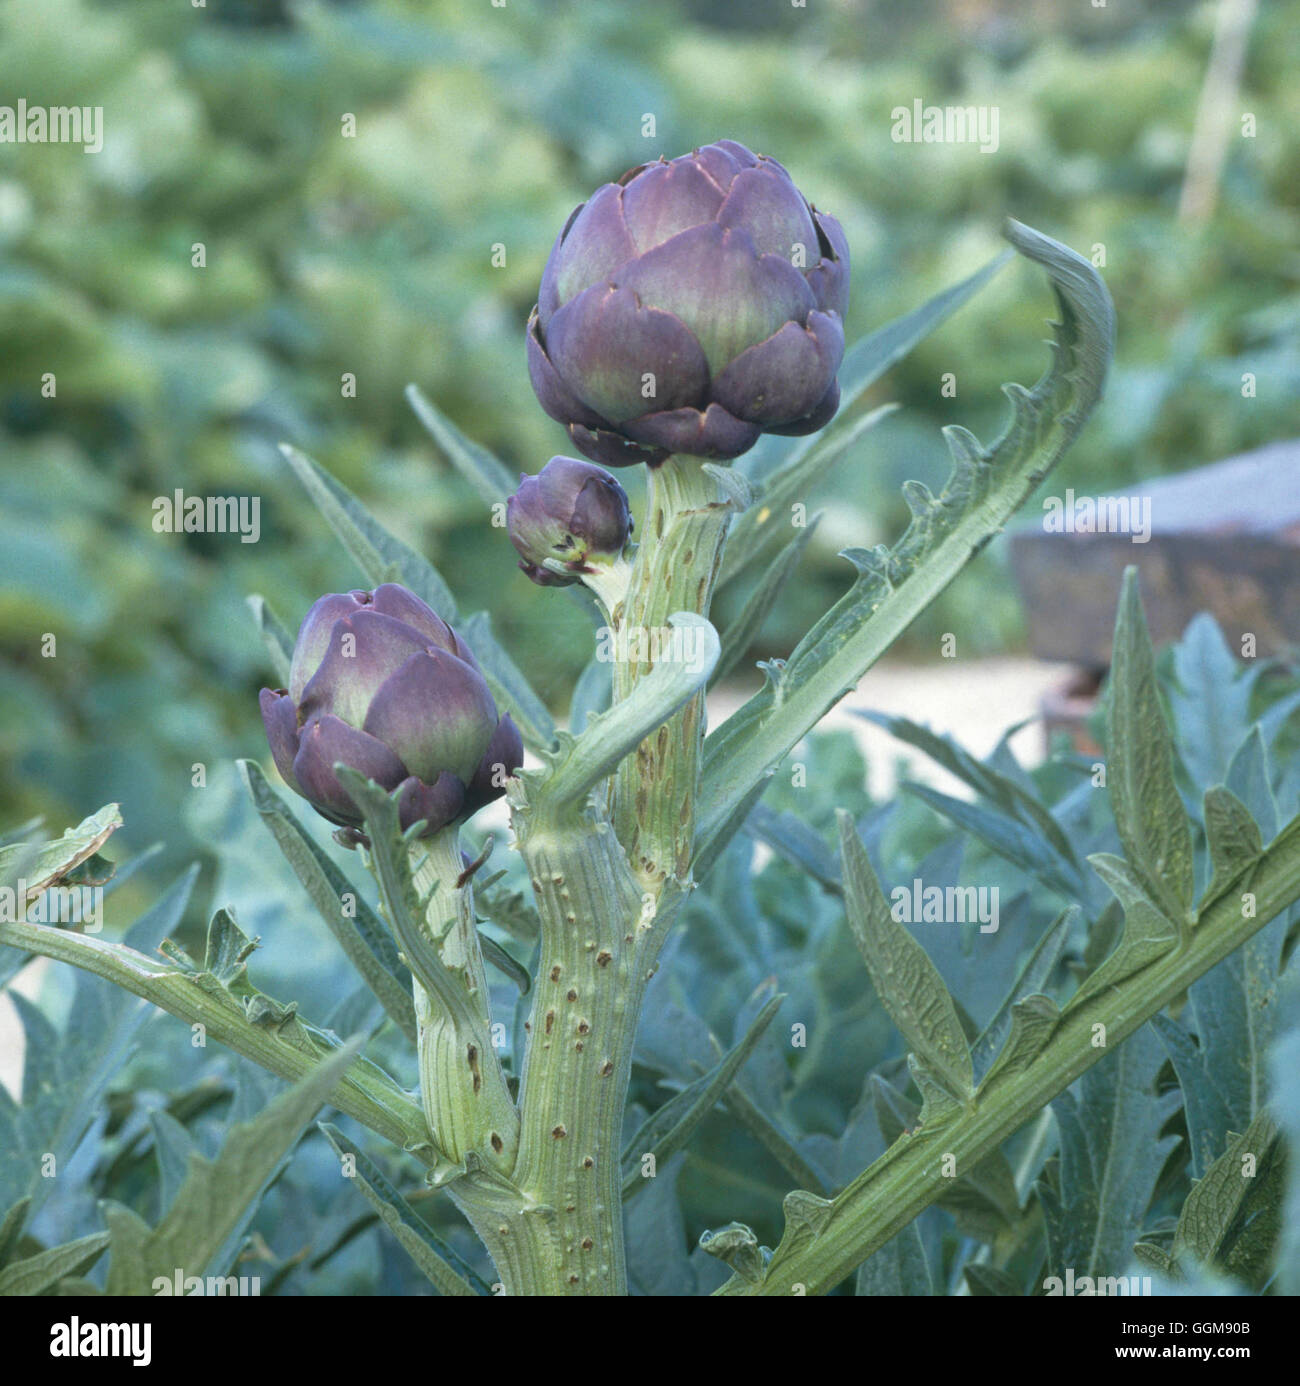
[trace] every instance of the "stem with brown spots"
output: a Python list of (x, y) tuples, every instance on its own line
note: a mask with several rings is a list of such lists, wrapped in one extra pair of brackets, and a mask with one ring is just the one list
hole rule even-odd
[(518, 811), (514, 820), (542, 922), (542, 942), (520, 1095), (521, 1133), (514, 1181), (551, 1235), (549, 1254), (529, 1275), (531, 1294), (622, 1295), (626, 1293), (620, 1164), (621, 1130), (631, 1065), (632, 1044), (649, 966), (645, 958), (651, 935), (662, 936), (610, 824), (593, 816), (563, 824)]
[[(648, 471), (648, 497), (644, 531), (627, 594), (615, 622), (614, 698), (620, 702), (653, 667), (655, 654), (668, 629), (668, 617), (679, 610), (707, 616), (732, 510), (713, 475), (703, 469), (706, 459), (676, 455)], [(617, 834), (643, 887), (657, 895), (670, 876), (685, 882), (692, 854), (700, 755), (705, 729), (704, 696), (702, 691), (622, 763), (615, 780), (612, 811)]]
[(518, 1118), (491, 1037), (487, 987), (470, 885), (456, 886), (464, 867), (455, 828), (415, 842), (411, 848), (412, 878), (418, 898), (427, 898), (425, 928), (453, 987), (463, 992), (464, 1003), (452, 1009), (415, 979), (412, 990), (418, 1026), (420, 1085), (425, 1112), (435, 1143), (448, 1159), (459, 1163), (472, 1151), (486, 1165), (506, 1174), (512, 1167), (518, 1142)]

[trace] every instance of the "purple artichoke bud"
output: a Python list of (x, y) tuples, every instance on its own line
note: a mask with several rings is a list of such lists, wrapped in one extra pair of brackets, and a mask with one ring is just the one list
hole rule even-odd
[[(553, 457), (536, 477), (521, 476), (519, 489), (507, 502), (507, 526), (509, 537), (521, 557), (520, 567), (532, 581), (543, 586), (565, 586), (581, 580), (581, 574), (594, 572), (603, 559), (605, 565), (621, 556), (633, 528), (627, 494), (615, 478), (603, 469), (575, 458)], [(548, 559), (562, 564), (571, 577), (545, 566)]]
[(551, 250), (527, 333), (530, 378), (544, 410), (566, 426), (578, 450), (609, 467), (661, 462), (673, 452), (726, 460), (746, 452), (763, 432), (806, 435), (831, 420), (840, 400), (835, 376), (844, 350), (843, 321), (849, 291), (849, 253), (840, 223), (807, 203), (781, 164), (727, 139), (680, 157), (641, 166), (599, 189), (572, 214)]
[(501, 717), (474, 658), (455, 632), (409, 590), (394, 583), (373, 590), (325, 595), (312, 606), (300, 629), (292, 658), (288, 690), (261, 690), (260, 704), (273, 758), (285, 782), (331, 821), (347, 829), (360, 829), (363, 819), (332, 768), (341, 761), (391, 791), (400, 789), (399, 810), (403, 829), (424, 818), (426, 837), (465, 817), (503, 792), (504, 778), (522, 764), (522, 744), (510, 717)]

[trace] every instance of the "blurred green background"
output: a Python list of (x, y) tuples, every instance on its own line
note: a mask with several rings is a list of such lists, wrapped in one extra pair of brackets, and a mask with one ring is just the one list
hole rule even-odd
[[(123, 802), (130, 847), (164, 839), (171, 864), (203, 848), (192, 813), (192, 766), (266, 754), (254, 696), (269, 674), (244, 598), (261, 591), (292, 626), (317, 594), (359, 579), (275, 453), (284, 439), (310, 452), (439, 565), (468, 609), (490, 608), (499, 635), (559, 710), (589, 649), (590, 628), (578, 607), (523, 580), (504, 534), (440, 456), (402, 399), (408, 381), (519, 470), (536, 471), (566, 440), (532, 399), (521, 335), (545, 258), (568, 212), (597, 185), (631, 165), (726, 135), (781, 158), (807, 196), (843, 220), (855, 259), (850, 341), (918, 304), (998, 253), (1000, 220), (1009, 213), (1090, 254), (1100, 244), (1121, 327), (1110, 394), (1052, 485), (1090, 491), (1212, 460), (1291, 432), (1300, 385), (1300, 145), (1300, 0), (1263, 4), (1252, 32), (1239, 104), (1257, 118), (1256, 138), (1233, 136), (1216, 211), (1198, 226), (1177, 217), (1193, 120), (1214, 32), (1214, 5), (1150, 0), (1104, 6), (1012, 0), (782, 0), (556, 1), (375, 0), (297, 4), (260, 0), (8, 0), (0, 6), (0, 103), (103, 105), (104, 149), (0, 144), (0, 823), (43, 812), (56, 832), (111, 799)], [(1000, 383), (1038, 377), (1051, 304), (1040, 277), (1016, 265), (889, 375), (865, 407), (896, 398), (904, 405), (838, 470), (815, 546), (760, 653), (782, 654), (848, 580), (839, 547), (876, 542), (904, 524), (900, 482), (943, 478), (942, 424), (959, 421), (989, 439), (1001, 424)], [(909, 637), (915, 658), (937, 654), (936, 632), (962, 630), (968, 652), (1015, 648), (1023, 636), (1003, 554), (993, 545)], [(893, 143), (889, 111), (918, 97), (928, 104), (994, 104), (1000, 109), (1000, 149)], [(260, 496), (262, 539), (153, 533), (152, 501), (180, 487), (188, 494)], [(1244, 370), (1258, 374), (1259, 398), (1241, 399)], [(957, 374), (957, 398), (940, 396), (942, 373)]]

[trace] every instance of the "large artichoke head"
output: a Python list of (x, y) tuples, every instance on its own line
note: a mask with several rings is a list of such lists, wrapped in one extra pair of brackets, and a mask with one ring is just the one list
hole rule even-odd
[(763, 432), (805, 435), (827, 424), (839, 404), (836, 374), (844, 349), (843, 320), (849, 293), (849, 251), (839, 222), (807, 203), (780, 162), (725, 139), (674, 159), (643, 165), (599, 189), (571, 215), (550, 253), (527, 332), (530, 378), (544, 410), (565, 425), (578, 450), (604, 465), (658, 464), (673, 452), (723, 460), (745, 453)]
[(273, 758), (285, 782), (332, 822), (356, 832), (363, 820), (333, 768), (341, 762), (399, 795), (401, 828), (424, 819), (426, 837), (464, 818), (504, 792), (504, 779), (522, 764), (522, 740), (509, 716), (500, 716), (473, 654), (447, 624), (407, 588), (387, 583), (373, 590), (324, 595), (311, 607), (299, 631), (291, 663), (288, 689), (262, 689), (260, 704)]

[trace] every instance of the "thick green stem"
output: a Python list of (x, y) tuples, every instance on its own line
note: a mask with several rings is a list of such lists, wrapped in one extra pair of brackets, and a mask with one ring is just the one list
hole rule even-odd
[(564, 828), (515, 816), (542, 923), (542, 943), (521, 1092), (521, 1137), (514, 1179), (547, 1231), (547, 1240), (532, 1249), (533, 1264), (525, 1269), (528, 1293), (540, 1294), (621, 1295), (626, 1293), (620, 1166), (621, 1132), (635, 1030), (650, 962), (663, 931), (656, 927), (653, 898), (646, 904), (609, 823), (589, 821)]
[[(703, 469), (704, 459), (675, 455), (648, 473), (648, 500), (644, 531), (627, 594), (615, 623), (614, 697), (621, 701), (661, 657), (691, 657), (669, 643), (668, 617), (679, 610), (707, 616), (732, 510), (722, 498), (717, 480)], [(700, 754), (705, 729), (704, 694), (698, 694), (621, 765), (614, 786), (614, 823), (638, 878), (656, 894), (668, 877), (687, 878), (692, 852)]]
[(424, 1108), (435, 1143), (451, 1161), (460, 1162), (471, 1152), (502, 1173), (510, 1171), (517, 1147), (518, 1118), (491, 1037), (488, 996), (470, 885), (456, 886), (464, 868), (454, 828), (411, 845), (412, 878), (418, 898), (427, 898), (424, 924), (448, 977), (449, 984), (463, 992), (463, 1003), (453, 1009), (416, 979), (412, 988), (417, 1021), (420, 1082)]
[(901, 1138), (821, 1211), (816, 1228), (790, 1226), (763, 1276), (755, 1281), (736, 1275), (716, 1293), (727, 1295), (819, 1294), (831, 1289), (950, 1187), (950, 1170), (970, 1170), (1075, 1080), (1300, 897), (1300, 822), (1298, 818), (1274, 840), (1242, 886), (1211, 904), (1185, 942), (1123, 982), (1075, 1007), (1068, 1006), (1045, 1049), (1022, 1071), (988, 1079), (969, 1108), (930, 1131), (923, 1127)]

